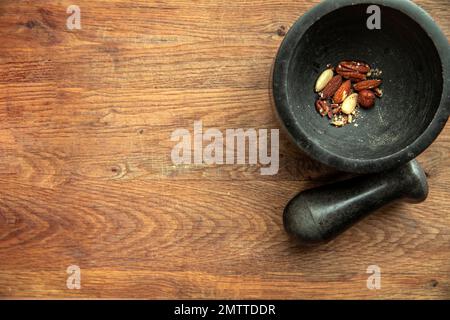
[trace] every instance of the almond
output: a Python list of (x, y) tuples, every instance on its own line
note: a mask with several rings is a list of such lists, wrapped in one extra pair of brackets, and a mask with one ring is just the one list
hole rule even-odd
[(375, 93), (370, 90), (366, 89), (361, 91), (360, 90), (358, 97), (358, 104), (362, 107), (368, 109), (373, 107), (375, 102)]
[(336, 75), (331, 79), (321, 93), (319, 94), (322, 99), (326, 99), (332, 97), (342, 84), (342, 78), (340, 75)]
[(352, 114), (355, 110), (357, 104), (358, 98), (358, 94), (356, 93), (354, 93), (352, 94), (346, 98), (342, 104), (341, 109), (343, 113), (348, 114)]
[(351, 92), (351, 82), (352, 81), (348, 80), (344, 82), (343, 82), (334, 95), (333, 100), (333, 101), (335, 104), (339, 104), (343, 102)]
[(315, 91), (318, 92), (322, 91), (333, 77), (333, 70), (330, 68), (326, 70), (322, 72), (322, 73), (317, 80), (315, 86)]
[(376, 80), (367, 80), (359, 82), (355, 84), (354, 83), (354, 88), (357, 92), (358, 91), (369, 89), (373, 89), (378, 87), (382, 82), (382, 80), (374, 79)]

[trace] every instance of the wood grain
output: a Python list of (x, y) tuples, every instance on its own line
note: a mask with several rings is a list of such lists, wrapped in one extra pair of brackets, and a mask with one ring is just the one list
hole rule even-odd
[[(271, 103), (269, 80), (273, 59), (285, 33), (296, 19), (319, 1), (251, 0), (247, 1), (191, 0), (132, 1), (118, 0), (77, 0), (82, 12), (82, 30), (68, 31), (65, 26), (67, 16), (66, 9), (73, 1), (32, 1), (2, 0), (0, 6), (0, 298), (45, 297), (132, 298), (403, 298), (450, 299), (450, 170), (450, 130), (448, 125), (437, 140), (419, 159), (429, 177), (430, 195), (423, 204), (394, 203), (365, 220), (331, 243), (315, 248), (300, 248), (283, 231), (281, 213), (286, 202), (299, 191), (344, 176), (302, 155), (282, 132), (280, 139), (280, 172), (274, 176), (260, 176), (258, 166), (232, 165), (198, 165), (174, 166), (170, 159), (170, 133), (177, 128), (191, 128), (195, 120), (202, 120), (205, 128), (279, 128)], [(450, 33), (450, 11), (446, 0), (415, 1), (429, 12), (449, 37)], [(79, 264), (82, 274), (82, 290), (69, 290), (66, 286), (66, 267)], [(382, 290), (366, 289), (367, 266), (377, 264), (382, 270)]]

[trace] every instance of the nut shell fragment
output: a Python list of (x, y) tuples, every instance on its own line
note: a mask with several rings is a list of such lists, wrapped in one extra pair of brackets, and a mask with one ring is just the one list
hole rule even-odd
[(380, 98), (383, 96), (383, 92), (382, 89), (378, 88), (376, 88), (373, 90), (376, 96)]
[(333, 125), (337, 127), (341, 127), (347, 124), (348, 122), (347, 116), (343, 115), (335, 115), (332, 120), (331, 123)]

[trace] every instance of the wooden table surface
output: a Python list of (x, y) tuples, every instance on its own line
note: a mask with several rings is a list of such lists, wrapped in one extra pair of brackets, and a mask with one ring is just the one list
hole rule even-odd
[[(285, 33), (295, 20), (319, 1), (238, 0), (76, 0), (33, 1), (0, 0), (0, 298), (44, 297), (57, 298), (355, 298), (450, 298), (450, 129), (448, 125), (438, 139), (419, 158), (429, 177), (430, 195), (424, 203), (416, 205), (398, 202), (379, 211), (330, 243), (314, 248), (301, 248), (286, 235), (282, 226), (282, 210), (288, 200), (301, 190), (338, 178), (342, 175), (306, 157), (280, 132), (280, 170), (276, 176), (261, 176), (257, 165), (173, 165), (170, 155), (175, 143), (169, 137), (177, 127), (191, 130), (195, 120), (202, 120), (204, 128), (280, 128), (272, 109), (269, 82), (272, 62)], [(450, 12), (447, 0), (416, 0), (438, 22), (446, 35), (450, 35)], [(82, 30), (66, 29), (67, 7), (72, 4), (80, 6)], [(368, 265), (378, 265), (381, 270), (381, 290), (369, 290), (366, 285)], [(70, 264), (81, 268), (81, 290), (69, 290), (66, 284)]]

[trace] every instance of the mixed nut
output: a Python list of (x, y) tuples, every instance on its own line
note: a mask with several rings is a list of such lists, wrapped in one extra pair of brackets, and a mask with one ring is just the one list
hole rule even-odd
[(331, 124), (337, 127), (341, 127), (354, 121), (358, 114), (357, 108), (359, 106), (368, 110), (374, 106), (376, 97), (381, 98), (384, 92), (379, 88), (383, 80), (377, 79), (382, 73), (379, 69), (371, 69), (370, 65), (360, 61), (341, 61), (336, 68), (328, 65), (326, 70), (321, 73), (315, 84), (315, 92), (319, 95), (315, 105), (316, 109), (322, 117), (326, 116), (331, 120)]

